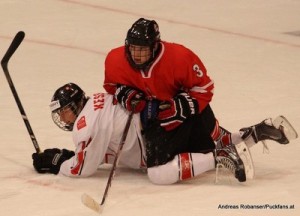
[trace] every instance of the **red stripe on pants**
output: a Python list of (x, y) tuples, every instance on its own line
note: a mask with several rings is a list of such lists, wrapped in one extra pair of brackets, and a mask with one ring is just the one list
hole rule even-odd
[(180, 172), (179, 174), (180, 180), (183, 180), (192, 178), (194, 176), (193, 173), (193, 167), (192, 158), (190, 154), (191, 153), (183, 153), (179, 155), (178, 160), (179, 158), (179, 164)]

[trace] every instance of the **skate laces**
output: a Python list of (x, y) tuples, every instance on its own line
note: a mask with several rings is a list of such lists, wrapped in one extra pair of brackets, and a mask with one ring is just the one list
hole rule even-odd
[(237, 157), (232, 149), (232, 147), (233, 146), (229, 145), (224, 148), (218, 149), (216, 149), (216, 157), (217, 165), (221, 165), (229, 170), (233, 173), (235, 173), (236, 167), (236, 166), (234, 162), (236, 159), (237, 161)]
[[(263, 146), (263, 154), (269, 154), (270, 152), (269, 148), (265, 140), (260, 141), (262, 142)], [(263, 123), (269, 126), (274, 126), (272, 120), (272, 118), (268, 118), (264, 120)]]
[[(220, 177), (223, 176), (223, 178), (230, 182), (230, 179), (228, 174), (231, 173), (235, 175), (235, 168), (236, 170), (234, 163), (229, 157), (229, 155), (226, 150), (222, 149), (216, 149), (216, 169), (215, 182), (217, 185), (220, 181)], [(225, 168), (225, 172), (223, 172), (223, 175), (220, 175), (222, 168)]]
[(263, 146), (263, 153), (265, 154), (269, 154), (270, 152), (270, 151), (267, 144), (265, 140), (260, 141), (262, 142)]
[[(261, 142), (263, 147), (263, 153), (269, 154), (270, 151), (267, 144), (266, 140), (260, 140), (259, 137), (259, 132), (257, 131), (257, 127), (266, 127), (264, 126), (270, 127), (274, 127), (272, 120), (272, 118), (267, 118), (260, 123), (256, 125), (246, 128), (244, 128), (240, 129), (240, 133), (241, 137), (248, 146), (249, 147), (250, 147), (259, 142)], [(249, 139), (251, 136), (252, 138), (255, 143), (252, 143), (251, 139)]]
[(226, 168), (227, 171), (232, 173), (236, 179), (240, 182), (242, 182), (246, 181), (245, 169), (244, 166), (243, 162), (239, 156), (238, 152), (233, 144), (229, 145), (224, 148), (218, 149), (216, 149), (215, 155), (216, 154), (215, 158), (216, 162), (216, 181), (217, 183), (218, 179), (219, 168)]
[(235, 165), (232, 160), (227, 157), (221, 156), (218, 156), (216, 159), (219, 167), (221, 164), (221, 167), (223, 167), (229, 170), (234, 174), (235, 174), (235, 171), (236, 169)]

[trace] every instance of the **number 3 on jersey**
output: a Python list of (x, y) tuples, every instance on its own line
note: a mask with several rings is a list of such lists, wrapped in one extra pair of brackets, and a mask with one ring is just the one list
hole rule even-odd
[(195, 71), (197, 76), (200, 77), (204, 76), (203, 75), (203, 73), (198, 64), (194, 64), (193, 66), (193, 70)]

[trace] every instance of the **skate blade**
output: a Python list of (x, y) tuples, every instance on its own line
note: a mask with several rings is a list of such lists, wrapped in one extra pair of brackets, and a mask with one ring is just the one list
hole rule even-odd
[(280, 127), (281, 126), (282, 126), (284, 130), (283, 131), (286, 137), (289, 141), (294, 139), (298, 138), (298, 135), (296, 131), (289, 121), (283, 116), (279, 116), (273, 120), (273, 124), (275, 127), (279, 129)]
[(242, 161), (243, 161), (244, 165), (245, 172), (247, 179), (253, 179), (255, 174), (255, 171), (252, 158), (251, 153), (249, 149), (245, 143), (243, 142), (236, 145), (235, 144), (236, 151), (237, 149), (238, 154)]

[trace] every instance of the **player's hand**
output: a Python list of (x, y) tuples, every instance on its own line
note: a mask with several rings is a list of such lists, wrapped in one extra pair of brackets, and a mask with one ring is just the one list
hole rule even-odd
[(61, 164), (66, 160), (67, 160), (74, 156), (76, 154), (72, 151), (65, 149), (51, 148), (53, 149), (46, 149), (44, 152), (40, 153), (33, 153), (32, 156), (33, 161), (33, 165), (35, 169), (38, 173), (51, 173), (56, 174), (59, 172)]
[(162, 101), (160, 101), (156, 99), (150, 99), (152, 100), (147, 100), (146, 103), (145, 108), (141, 111), (140, 116), (141, 121), (143, 130), (144, 129), (146, 129), (149, 127), (155, 122), (156, 122), (158, 115), (159, 110), (159, 106), (161, 102)]
[(199, 108), (197, 100), (191, 97), (188, 93), (184, 92), (181, 92), (172, 99), (168, 101), (162, 102), (159, 107), (160, 111), (159, 110), (158, 118), (160, 121), (160, 125), (168, 131), (172, 130), (176, 128), (187, 118), (192, 115), (198, 114), (199, 112)]
[(144, 95), (142, 92), (135, 89), (134, 88), (123, 85), (122, 85), (117, 88), (117, 89), (114, 96), (117, 101), (126, 109), (135, 113), (141, 112), (144, 109), (146, 102)]

